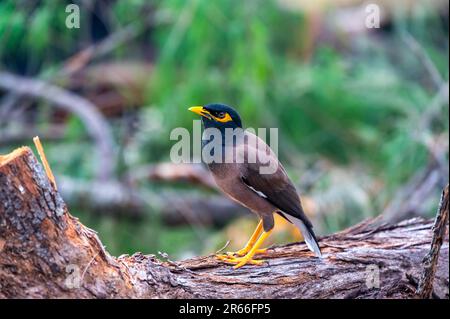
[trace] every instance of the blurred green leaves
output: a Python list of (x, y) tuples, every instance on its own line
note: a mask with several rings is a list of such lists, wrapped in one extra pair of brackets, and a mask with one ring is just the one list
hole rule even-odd
[[(146, 31), (91, 64), (135, 60), (153, 64), (153, 70), (144, 84), (144, 104), (135, 106), (136, 130), (129, 138), (124, 132), (124, 153), (127, 157), (118, 175), (125, 169), (133, 170), (134, 166), (168, 160), (171, 143), (168, 133), (175, 127), (191, 128), (194, 117), (186, 109), (191, 106), (221, 101), (236, 107), (247, 127), (278, 127), (280, 136), (280, 157), (297, 184), (314, 164), (324, 161), (326, 176), (314, 182), (310, 191), (342, 204), (333, 206), (334, 213), (323, 217), (323, 232), (334, 231), (354, 223), (369, 214), (378, 214), (394, 195), (396, 190), (430, 162), (430, 155), (423, 141), (428, 136), (448, 134), (448, 105), (437, 105), (431, 117), (428, 113), (439, 92), (424, 61), (405, 41), (405, 34), (410, 34), (429, 58), (444, 82), (448, 82), (448, 23), (424, 2), (417, 2), (410, 14), (394, 12), (387, 28), (370, 33), (339, 34), (324, 22), (318, 34), (311, 32), (311, 19), (306, 13), (282, 9), (276, 1), (185, 0), (131, 1), (94, 1), (109, 19), (106, 23), (110, 35), (131, 23), (141, 27), (150, 15), (168, 17), (159, 23), (156, 18)], [(88, 16), (93, 9), (81, 4), (81, 29), (76, 31), (65, 28), (65, 3), (51, 0), (39, 1), (39, 6), (28, 6), (20, 1), (5, 0), (0, 2), (0, 66), (13, 72), (50, 77), (65, 60), (93, 43)], [(72, 117), (67, 121), (64, 141), (53, 143), (48, 152), (56, 171), (80, 178), (89, 178), (93, 175), (89, 160), (92, 147), (80, 122)], [(144, 233), (146, 227), (157, 233), (159, 220), (146, 221), (137, 229), (122, 220), (123, 230), (108, 218), (102, 231), (113, 236), (120, 232), (120, 237), (143, 249), (147, 245), (126, 234), (131, 230), (158, 248), (158, 236)], [(190, 238), (187, 230), (182, 230), (163, 241), (177, 245)], [(121, 136), (125, 119), (110, 120), (116, 136)], [(41, 117), (38, 122), (52, 121), (40, 103)], [(424, 116), (430, 117), (429, 126), (420, 126)], [(102, 227), (100, 219), (89, 221)], [(321, 13), (325, 21), (328, 13)]]

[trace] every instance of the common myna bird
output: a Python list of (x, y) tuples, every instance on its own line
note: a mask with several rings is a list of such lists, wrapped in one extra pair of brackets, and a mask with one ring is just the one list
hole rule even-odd
[[(236, 252), (218, 255), (219, 260), (234, 264), (236, 269), (247, 264), (259, 265), (264, 261), (252, 259), (255, 254), (265, 252), (260, 247), (264, 241), (270, 234), (274, 227), (274, 214), (277, 213), (299, 228), (309, 249), (314, 252), (317, 257), (321, 257), (321, 252), (311, 223), (303, 211), (300, 199), (296, 189), (275, 154), (265, 142), (254, 134), (242, 128), (241, 116), (231, 107), (223, 104), (209, 104), (204, 106), (195, 106), (188, 109), (202, 116), (204, 131), (202, 139), (202, 150), (216, 138), (218, 138), (220, 154), (211, 154), (217, 156), (207, 164), (217, 184), (223, 192), (235, 201), (246, 207), (259, 216), (260, 220), (256, 229), (244, 248)], [(273, 171), (267, 170), (268, 163), (275, 163)], [(222, 133), (220, 135), (206, 134), (208, 130)], [(227, 138), (231, 128), (234, 133), (233, 138)]]

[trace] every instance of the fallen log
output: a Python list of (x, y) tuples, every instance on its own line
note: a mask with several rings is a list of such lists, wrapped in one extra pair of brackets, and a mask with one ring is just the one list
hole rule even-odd
[[(428, 252), (432, 238), (432, 221), (416, 218), (396, 224), (376, 225), (370, 220), (352, 227), (342, 232), (320, 238), (320, 244), (324, 255), (323, 259), (314, 258), (303, 242), (271, 248), (262, 256), (267, 262), (261, 266), (246, 266), (237, 270), (216, 260), (213, 256), (198, 257), (178, 262), (158, 259), (154, 256), (137, 253), (131, 256), (112, 257), (105, 250), (95, 232), (82, 225), (75, 217), (71, 216), (62, 198), (29, 148), (23, 147), (0, 159), (0, 298), (228, 298), (412, 298), (416, 296), (417, 283), (422, 272), (421, 260)], [(447, 234), (441, 247), (434, 275), (433, 295), (440, 298), (449, 298), (449, 263)]]

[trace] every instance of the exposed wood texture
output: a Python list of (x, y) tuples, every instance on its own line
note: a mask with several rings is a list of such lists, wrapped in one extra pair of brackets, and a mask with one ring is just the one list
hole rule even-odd
[[(432, 237), (432, 221), (413, 219), (397, 224), (374, 225), (370, 220), (336, 234), (321, 238), (320, 243), (325, 259), (316, 259), (302, 242), (269, 249), (263, 256), (268, 262), (263, 266), (246, 266), (237, 270), (216, 260), (212, 256), (200, 257), (180, 262), (160, 261), (154, 256), (137, 253), (132, 256), (111, 257), (104, 249), (95, 232), (82, 225), (77, 219), (70, 215), (62, 198), (49, 182), (47, 176), (29, 148), (22, 148), (7, 156), (0, 158), (0, 297), (7, 298), (33, 297), (124, 298), (309, 298), (413, 298), (416, 294), (416, 286), (422, 272), (422, 259), (428, 253)], [(449, 273), (448, 238), (446, 236), (441, 247), (434, 280), (434, 296), (448, 299)]]
[(420, 298), (427, 299), (433, 297), (433, 287), (435, 274), (437, 267), (441, 246), (445, 240), (445, 236), (447, 232), (447, 226), (449, 219), (449, 186), (448, 184), (442, 193), (437, 215), (433, 227), (433, 236), (429, 253), (423, 259), (424, 270), (420, 279), (418, 290), (417, 292)]

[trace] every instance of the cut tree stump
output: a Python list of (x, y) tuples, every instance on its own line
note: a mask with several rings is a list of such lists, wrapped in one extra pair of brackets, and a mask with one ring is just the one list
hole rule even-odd
[[(237, 270), (216, 260), (213, 256), (198, 257), (180, 262), (162, 261), (151, 255), (135, 254), (131, 256), (112, 257), (104, 249), (95, 232), (82, 225), (76, 218), (70, 215), (62, 198), (49, 181), (43, 169), (29, 148), (23, 147), (6, 156), (0, 156), (0, 297), (5, 298), (275, 298), (415, 298), (417, 285), (422, 273), (422, 259), (428, 253), (432, 239), (432, 221), (421, 219), (412, 219), (396, 224), (379, 224), (369, 220), (338, 233), (320, 238), (324, 259), (315, 258), (303, 243), (298, 243), (271, 248), (262, 256), (267, 262), (262, 266), (245, 266)], [(433, 297), (449, 298), (449, 254), (447, 233), (441, 247), (434, 278)]]

